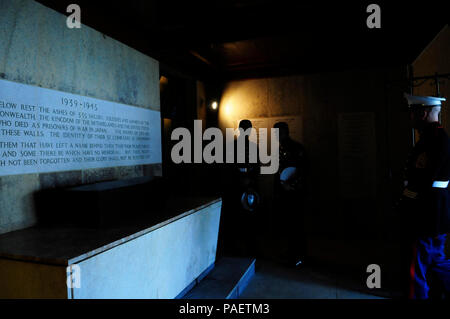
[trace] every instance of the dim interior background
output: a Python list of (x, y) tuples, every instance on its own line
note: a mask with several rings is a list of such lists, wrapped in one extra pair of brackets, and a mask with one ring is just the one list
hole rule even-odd
[[(175, 127), (193, 128), (193, 120), (201, 118), (205, 127), (234, 128), (239, 119), (295, 118), (297, 140), (304, 145), (311, 163), (305, 214), (309, 258), (317, 262), (364, 272), (366, 264), (376, 263), (388, 270), (388, 278), (394, 283), (399, 248), (397, 240), (393, 204), (401, 192), (403, 169), (412, 138), (403, 93), (409, 90), (407, 65), (412, 65), (415, 77), (450, 72), (450, 29), (442, 23), (442, 10), (432, 6), (419, 10), (417, 5), (398, 8), (381, 1), (382, 29), (369, 31), (365, 24), (367, 3), (356, 5), (294, 4), (281, 1), (220, 1), (216, 3), (187, 2), (183, 4), (158, 1), (97, 2), (79, 1), (82, 12), (82, 22), (93, 29), (84, 29), (70, 40), (69, 32), (54, 27), (61, 19), (46, 10), (44, 5), (64, 14), (69, 1), (17, 1), (4, 24), (0, 60), (0, 74), (2, 78), (140, 106), (151, 106), (161, 111), (163, 165), (153, 165), (0, 177), (1, 195), (0, 234), (34, 225), (36, 221), (32, 194), (36, 190), (140, 176), (162, 175), (171, 181), (171, 192), (187, 194), (224, 194), (223, 165), (189, 164), (176, 165), (170, 160), (171, 133)], [(263, 256), (273, 256), (275, 249), (263, 239), (272, 232), (271, 222), (280, 217), (273, 204), (273, 176), (260, 176), (258, 182), (264, 206), (254, 217), (261, 246), (259, 252)], [(414, 89), (415, 94), (432, 95), (436, 94), (434, 83), (429, 81)], [(450, 98), (449, 80), (440, 82), (440, 95)], [(450, 131), (449, 111), (443, 106), (442, 125)], [(29, 28), (37, 28), (39, 37), (33, 39), (28, 32)], [(219, 102), (217, 111), (210, 108), (213, 100)], [(158, 81), (160, 92), (154, 91)]]

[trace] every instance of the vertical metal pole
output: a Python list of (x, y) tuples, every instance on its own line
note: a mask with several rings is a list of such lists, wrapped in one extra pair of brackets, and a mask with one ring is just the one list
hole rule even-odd
[[(411, 65), (409, 65), (408, 68), (410, 87), (410, 94), (413, 95), (414, 82), (413, 73), (413, 66)], [(414, 148), (415, 144), (415, 130), (416, 129), (412, 128), (412, 145)]]
[[(440, 97), (440, 93), (439, 78), (437, 71), (435, 74), (435, 80), (436, 92), (436, 96), (439, 97)], [(442, 123), (441, 118), (441, 113), (443, 112), (440, 112), (439, 115), (439, 121), (440, 125)]]
[(439, 97), (440, 97), (440, 91), (439, 80), (439, 76), (437, 72), (435, 74), (435, 78), (436, 92), (436, 96)]

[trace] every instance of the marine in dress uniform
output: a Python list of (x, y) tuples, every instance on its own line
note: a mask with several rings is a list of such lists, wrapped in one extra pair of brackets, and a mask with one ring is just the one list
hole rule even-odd
[(289, 266), (297, 266), (302, 263), (306, 257), (306, 238), (304, 224), (305, 196), (308, 166), (306, 154), (303, 145), (291, 139), (289, 135), (289, 128), (287, 123), (283, 122), (278, 122), (273, 127), (279, 129), (279, 170), (275, 177), (275, 200), (274, 211), (276, 220), (278, 220), (278, 235), (287, 237), (287, 252), (286, 261)]
[(448, 185), (450, 178), (450, 142), (447, 134), (438, 121), (438, 116), (443, 98), (416, 96), (405, 94), (409, 106), (410, 114), (413, 125), (419, 132), (420, 138), (410, 153), (406, 166), (404, 188), (400, 204), (405, 230), (403, 234), (405, 241), (411, 243), (409, 270), (408, 297), (412, 299), (429, 299), (430, 285), (431, 276), (437, 276), (439, 282), (449, 291), (450, 260), (445, 257), (444, 248), (447, 234), (450, 230), (450, 201)]
[[(260, 206), (260, 198), (257, 180), (260, 173), (260, 165), (258, 157), (258, 145), (249, 139), (248, 135), (238, 137), (230, 146), (234, 147), (234, 163), (227, 172), (227, 176), (228, 184), (226, 188), (227, 192), (224, 198), (224, 206), (227, 209), (223, 215), (223, 244), (225, 252), (229, 254), (244, 256), (254, 256), (256, 252), (256, 237), (258, 234), (258, 210)], [(239, 138), (244, 138), (244, 162), (238, 164)], [(239, 126), (244, 132), (252, 128), (252, 124), (250, 120), (245, 119), (240, 121)], [(250, 153), (252, 149), (256, 151), (256, 162), (253, 162)]]

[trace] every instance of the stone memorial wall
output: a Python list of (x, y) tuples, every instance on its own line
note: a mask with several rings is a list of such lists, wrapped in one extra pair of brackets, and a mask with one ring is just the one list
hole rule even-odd
[(159, 63), (152, 58), (82, 23), (80, 28), (69, 29), (66, 24), (67, 16), (51, 9), (33, 0), (1, 0), (0, 5), (0, 229), (1, 234), (35, 225), (37, 221), (35, 194), (41, 190), (87, 184), (111, 180), (158, 176), (162, 176), (160, 133)]

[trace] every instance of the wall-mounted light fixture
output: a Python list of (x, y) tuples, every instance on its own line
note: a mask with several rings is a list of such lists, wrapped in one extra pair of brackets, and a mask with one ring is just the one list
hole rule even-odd
[(211, 106), (212, 111), (213, 110), (217, 110), (218, 106), (218, 102), (214, 100), (213, 102), (212, 100)]

